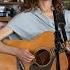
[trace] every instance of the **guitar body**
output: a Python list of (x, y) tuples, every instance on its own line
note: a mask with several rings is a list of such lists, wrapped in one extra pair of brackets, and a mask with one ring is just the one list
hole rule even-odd
[[(10, 46), (12, 46), (20, 48), (29, 50), (29, 51), (33, 53), (31, 54), (34, 54), (35, 56), (35, 54), (38, 50), (43, 49), (47, 50), (49, 52), (51, 51), (49, 50), (55, 47), (55, 42), (54, 44), (55, 39), (54, 34), (53, 32), (45, 32), (43, 33), (42, 33), (35, 37), (30, 40), (25, 40), (27, 39), (23, 40), (4, 40), (4, 43)], [(68, 66), (68, 63), (67, 58), (65, 53), (64, 52), (59, 55), (60, 57), (60, 64), (61, 70), (67, 70)], [(53, 63), (52, 61), (52, 65), (50, 69), (51, 70), (56, 70), (56, 59)], [(24, 64), (25, 68), (25, 70), (29, 70), (29, 68), (31, 64)], [(51, 60), (51, 59), (50, 58), (50, 60)], [(49, 62), (50, 62), (50, 61), (49, 60)], [(41, 66), (42, 66), (42, 65), (41, 64)], [(46, 70), (47, 70), (47, 69), (46, 68)]]
[(2, 54), (0, 54), (0, 70), (18, 70), (17, 67), (17, 62), (15, 57), (10, 55)]

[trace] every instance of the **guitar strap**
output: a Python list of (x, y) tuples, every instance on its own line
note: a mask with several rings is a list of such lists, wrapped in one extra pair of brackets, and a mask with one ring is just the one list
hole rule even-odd
[(16, 57), (17, 61), (17, 69), (20, 70), (24, 70), (24, 64), (19, 60), (20, 59)]

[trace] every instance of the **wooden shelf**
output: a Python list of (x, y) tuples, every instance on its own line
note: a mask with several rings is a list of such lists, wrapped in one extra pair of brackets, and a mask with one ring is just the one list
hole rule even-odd
[(0, 2), (0, 5), (18, 5), (23, 4), (23, 2)]
[(0, 22), (7, 22), (11, 20), (13, 18), (9, 17), (0, 17)]
[(62, 1), (65, 3), (70, 3), (70, 1)]

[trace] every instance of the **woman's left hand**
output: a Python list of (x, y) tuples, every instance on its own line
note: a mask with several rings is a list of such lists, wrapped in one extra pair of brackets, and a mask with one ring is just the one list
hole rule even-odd
[(70, 52), (70, 40), (68, 41), (67, 41), (65, 46), (68, 51)]

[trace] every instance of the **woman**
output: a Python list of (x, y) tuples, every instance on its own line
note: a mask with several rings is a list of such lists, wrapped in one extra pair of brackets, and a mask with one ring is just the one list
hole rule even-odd
[[(23, 7), (24, 11), (24, 12), (21, 13), (16, 16), (9, 22), (7, 26), (6, 26), (2, 29), (0, 31), (0, 40), (2, 40), (6, 38), (7, 37), (9, 37), (11, 39), (19, 38), (20, 37), (22, 39), (30, 39), (38, 34), (46, 31), (50, 31), (54, 32), (55, 31), (53, 14), (52, 0), (24, 0), (24, 6), (23, 4), (24, 8)], [(30, 62), (34, 59), (34, 55), (32, 55), (28, 50), (22, 49), (24, 50), (17, 48), (13, 47), (9, 47), (1, 42), (0, 43), (0, 52), (11, 54), (18, 56), (23, 62), (23, 63), (26, 62)], [(66, 23), (66, 31), (69, 38), (70, 28), (70, 11), (66, 10), (64, 11)], [(70, 42), (66, 42), (68, 43), (66, 44), (68, 49), (70, 48), (69, 45), (70, 47)], [(15, 33), (15, 34), (12, 33), (16, 32)]]

